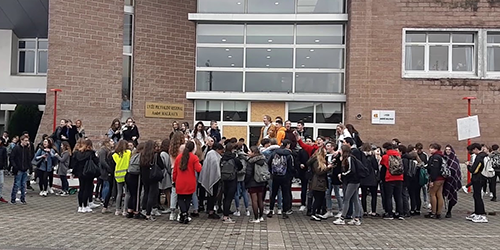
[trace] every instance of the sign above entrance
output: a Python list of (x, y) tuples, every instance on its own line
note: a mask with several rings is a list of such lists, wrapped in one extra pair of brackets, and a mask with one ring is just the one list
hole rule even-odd
[(395, 124), (395, 111), (393, 110), (372, 110), (372, 124), (376, 124), (393, 125)]
[(183, 119), (184, 117), (184, 105), (182, 104), (172, 104), (160, 103), (146, 102), (145, 113), (145, 117), (152, 118), (176, 119)]

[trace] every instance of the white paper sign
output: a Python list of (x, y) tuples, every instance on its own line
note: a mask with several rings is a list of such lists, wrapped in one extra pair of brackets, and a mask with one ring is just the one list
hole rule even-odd
[(395, 124), (395, 111), (393, 110), (372, 110), (372, 124), (387, 124), (391, 125)]
[(478, 117), (477, 115), (458, 119), (457, 120), (458, 141), (480, 137), (480, 131)]

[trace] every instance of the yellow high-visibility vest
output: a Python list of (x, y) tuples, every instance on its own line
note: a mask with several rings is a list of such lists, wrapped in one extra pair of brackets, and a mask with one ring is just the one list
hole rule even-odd
[(113, 159), (116, 163), (114, 175), (117, 182), (117, 183), (121, 183), (125, 182), (125, 176), (127, 172), (129, 166), (131, 155), (131, 151), (129, 150), (125, 150), (127, 151), (123, 152), (123, 156), (121, 157), (116, 153), (112, 154)]

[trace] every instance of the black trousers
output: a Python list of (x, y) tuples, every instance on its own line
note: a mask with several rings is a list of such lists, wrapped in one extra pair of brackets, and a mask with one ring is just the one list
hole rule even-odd
[(140, 210), (139, 202), (140, 198), (140, 185), (143, 185), (141, 184), (139, 175), (134, 175), (126, 173), (125, 179), (127, 190), (130, 194), (130, 198), (128, 204), (127, 203), (127, 208), (133, 211), (139, 212)]
[(223, 196), (224, 194), (223, 203), (223, 215), (225, 216), (229, 216), (230, 212), (231, 205), (235, 195), (237, 186), (237, 179), (229, 181), (224, 181), (224, 185), (223, 190), (224, 188)]
[(148, 184), (146, 182), (144, 185), (144, 193), (142, 203), (142, 208), (146, 210), (146, 215), (151, 215), (152, 208), (158, 203), (159, 187), (159, 182), (155, 181), (153, 181)]
[(420, 192), (421, 188), (420, 184), (417, 179), (415, 182), (413, 179), (408, 187), (408, 189), (410, 197), (410, 211), (416, 211), (420, 212), (421, 208), (421, 197)]
[(40, 191), (47, 191), (48, 185), (48, 179), (51, 172), (44, 171), (37, 168), (36, 173), (39, 178), (39, 185)]
[(481, 192), (484, 181), (483, 178), (478, 178), (478, 180), (473, 180), (472, 183), (473, 190), (474, 208), (474, 214), (479, 215), (484, 215), (486, 214), (483, 201)]
[(494, 177), (488, 178), (487, 179), (488, 184), (491, 192), (493, 196), (493, 198), (496, 198), (496, 182), (498, 177), (499, 179), (500, 175), (500, 172), (496, 172)]
[(214, 207), (217, 200), (217, 196), (219, 191), (219, 183), (215, 183), (213, 187), (213, 195), (207, 197), (207, 211), (214, 211)]
[(385, 182), (384, 190), (386, 195), (385, 199), (386, 201), (386, 213), (390, 215), (394, 215), (393, 210), (393, 205), (392, 201), (393, 197), (396, 204), (396, 214), (401, 215), (403, 215), (402, 186), (403, 185), (402, 181), (393, 181), (389, 182)]
[(189, 210), (190, 205), (192, 197), (192, 194), (186, 195), (182, 195), (178, 194), (178, 205), (180, 209), (182, 215), (183, 214), (187, 214)]
[(198, 184), (198, 189), (197, 187), (198, 193), (198, 197), (199, 207), (204, 207), (204, 202), (206, 199), (206, 191), (203, 186), (199, 183)]
[(82, 207), (87, 207), (89, 202), (89, 197), (92, 198), (93, 184), (93, 178), (83, 177), (79, 177), (79, 187), (78, 198), (79, 206)]
[[(278, 178), (274, 177), (273, 179), (272, 186), (272, 190), (270, 198), (270, 210), (273, 211), (276, 200), (276, 197), (279, 189), (281, 188), (283, 197), (283, 211), (289, 211), (291, 208), (291, 180), (287, 178)], [(323, 196), (325, 195), (323, 191)]]
[(306, 206), (307, 197), (308, 185), (309, 180), (305, 177), (305, 174), (300, 176), (299, 177), (301, 181), (301, 204), (302, 206)]
[[(325, 191), (312, 191), (313, 196), (314, 200), (312, 210), (313, 214), (322, 214), (322, 206), (325, 200)], [(289, 211), (287, 210), (286, 210), (284, 211)], [(273, 184), (274, 186), (274, 183)]]
[(363, 211), (367, 212), (370, 210), (367, 210), (367, 197), (370, 193), (371, 199), (371, 212), (375, 212), (376, 214), (377, 200), (377, 186), (369, 186), (371, 187), (366, 186), (362, 186), (361, 188), (362, 194), (361, 200)]

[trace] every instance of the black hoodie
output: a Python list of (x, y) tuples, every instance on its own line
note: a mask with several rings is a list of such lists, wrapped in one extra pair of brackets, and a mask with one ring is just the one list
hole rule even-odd
[[(229, 152), (224, 152), (220, 161), (221, 163), (224, 161), (234, 160), (235, 161), (235, 165), (236, 169), (235, 171), (236, 173), (242, 170), (243, 169), (243, 165), (240, 160), (235, 153)], [(237, 180), (236, 178), (235, 180)]]
[(270, 156), (268, 160), (268, 163), (269, 169), (272, 175), (272, 162), (276, 154), (281, 156), (285, 156), (287, 160), (287, 170), (285, 175), (283, 176), (277, 176), (273, 174), (273, 178), (285, 178), (292, 179), (294, 175), (293, 161), (292, 152), (288, 149), (279, 148), (274, 151)]
[(487, 153), (481, 151), (475, 158), (475, 159), (472, 165), (469, 165), (467, 166), (468, 170), (472, 175), (472, 176), (471, 180), (475, 182), (476, 181), (480, 181), (482, 177), (482, 175), (481, 174), (484, 168), (484, 159), (487, 155), (488, 157)]
[(13, 173), (15, 173), (15, 175), (18, 171), (22, 171), (24, 172), (30, 170), (31, 166), (31, 161), (34, 157), (34, 153), (31, 147), (32, 147), (30, 142), (30, 145), (25, 146), (21, 146), (21, 144), (15, 146), (11, 153), (10, 158), (10, 163), (13, 169)]
[(96, 155), (95, 151), (94, 150), (90, 150), (82, 152), (77, 150), (73, 155), (70, 163), (71, 169), (73, 169), (72, 173), (74, 176), (79, 178), (82, 177), (83, 171), (85, 164), (88, 160), (93, 160), (94, 163), (98, 166), (99, 166), (99, 159)]
[(247, 189), (249, 188), (264, 187), (266, 184), (266, 182), (256, 182), (254, 177), (255, 165), (258, 165), (263, 166), (266, 164), (266, 160), (265, 156), (261, 155), (257, 155), (257, 156), (252, 157), (247, 160), (248, 163), (246, 169), (245, 182), (245, 186)]

